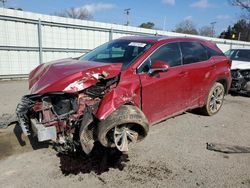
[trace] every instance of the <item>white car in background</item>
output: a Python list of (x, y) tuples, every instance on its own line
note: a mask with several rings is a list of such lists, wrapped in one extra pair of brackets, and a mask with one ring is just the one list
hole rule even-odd
[(225, 55), (229, 57), (232, 61), (231, 71), (232, 77), (232, 83), (231, 88), (230, 90), (235, 92), (244, 93), (250, 96), (250, 49), (232, 49), (225, 52)]

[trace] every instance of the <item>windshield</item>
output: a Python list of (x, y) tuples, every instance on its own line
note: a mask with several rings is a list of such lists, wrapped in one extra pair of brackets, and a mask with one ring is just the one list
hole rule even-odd
[(234, 49), (230, 50), (226, 52), (225, 51), (225, 55), (229, 57), (230, 59), (240, 61), (245, 61), (250, 62), (250, 50), (242, 49)]
[(86, 54), (79, 58), (79, 60), (90, 61), (94, 61), (106, 63), (122, 63), (123, 67), (127, 67), (131, 64), (141, 55), (148, 49), (153, 45), (150, 43), (144, 42), (140, 42), (124, 40), (116, 40), (104, 44), (98, 47), (92, 51)]

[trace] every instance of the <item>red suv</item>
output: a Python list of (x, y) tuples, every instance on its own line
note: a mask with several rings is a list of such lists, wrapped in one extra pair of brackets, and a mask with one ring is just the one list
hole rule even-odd
[(38, 136), (38, 141), (53, 140), (57, 150), (62, 152), (75, 151), (78, 144), (85, 153), (90, 153), (96, 140), (106, 147), (115, 147), (121, 151), (128, 151), (129, 142), (135, 143), (145, 138), (149, 130), (149, 126), (190, 109), (199, 108), (205, 115), (214, 115), (219, 111), (222, 105), (224, 96), (227, 92), (231, 83), (230, 69), (231, 61), (220, 51), (216, 45), (210, 42), (193, 38), (171, 38), (161, 36), (145, 37), (127, 37), (111, 41), (78, 58), (64, 59), (40, 65), (29, 74), (29, 84), (30, 94), (23, 97), (17, 108), (17, 114), (21, 128), (26, 135), (33, 133)]

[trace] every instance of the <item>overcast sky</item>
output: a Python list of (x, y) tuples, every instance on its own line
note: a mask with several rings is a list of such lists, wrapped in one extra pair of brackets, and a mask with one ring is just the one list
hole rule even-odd
[(173, 30), (178, 23), (186, 19), (192, 20), (198, 28), (208, 25), (212, 22), (216, 21), (215, 29), (217, 34), (218, 34), (230, 24), (236, 23), (240, 16), (240, 9), (229, 5), (228, 0), (122, 0), (51, 0), (7, 0), (6, 7), (22, 8), (25, 11), (35, 12), (47, 14), (52, 14), (71, 7), (85, 7), (93, 14), (93, 20), (104, 22), (120, 24), (125, 24), (126, 20), (126, 16), (124, 13), (124, 9), (131, 8), (130, 17), (130, 25), (137, 26), (144, 22), (153, 22), (157, 28), (164, 29), (164, 19), (165, 21), (165, 30)]

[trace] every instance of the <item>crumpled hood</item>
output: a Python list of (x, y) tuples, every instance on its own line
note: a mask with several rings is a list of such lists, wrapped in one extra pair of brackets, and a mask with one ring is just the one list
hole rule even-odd
[(246, 69), (250, 69), (250, 62), (242, 61), (237, 61), (233, 60), (232, 63), (231, 70), (239, 69), (243, 69), (241, 70)]
[(74, 92), (78, 91), (69, 85), (75, 82), (75, 83), (81, 81), (82, 84), (81, 89), (84, 89), (88, 87), (97, 83), (100, 78), (104, 79), (111, 78), (117, 76), (120, 72), (123, 64), (117, 63), (116, 64), (97, 62), (85, 61), (81, 61), (74, 59), (70, 58), (68, 59), (64, 59), (42, 64), (37, 67), (30, 73), (29, 78), (29, 85), (30, 93), (32, 94), (61, 91)]

